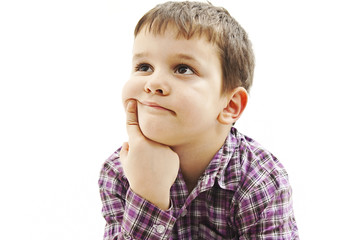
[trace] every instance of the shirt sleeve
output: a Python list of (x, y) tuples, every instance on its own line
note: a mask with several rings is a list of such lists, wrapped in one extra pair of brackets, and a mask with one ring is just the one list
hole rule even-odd
[(297, 225), (295, 220), (292, 203), (292, 191), (290, 185), (280, 186), (273, 185), (271, 182), (265, 182), (260, 184), (247, 194), (245, 196), (239, 203), (237, 207), (236, 217), (235, 218), (236, 226), (239, 231), (240, 240), (256, 239), (279, 240), (299, 240)]
[(122, 172), (118, 158), (113, 158), (106, 162), (100, 174), (99, 182), (100, 194), (103, 206), (102, 209), (102, 213), (106, 221), (104, 240), (140, 239), (169, 239), (176, 219), (172, 216), (172, 212), (171, 208), (166, 211), (160, 209), (148, 201), (142, 198), (131, 190), (125, 177)]

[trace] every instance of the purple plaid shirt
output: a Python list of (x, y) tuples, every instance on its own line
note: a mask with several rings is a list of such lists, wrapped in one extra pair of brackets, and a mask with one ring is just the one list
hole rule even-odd
[(208, 240), (215, 239), (265, 239), (269, 240), (280, 239), (299, 239), (292, 204), (292, 193), (287, 174), (282, 165), (272, 154), (264, 149), (253, 140), (239, 133), (236, 129), (232, 128), (224, 144), (209, 164), (193, 191), (189, 194), (180, 170), (177, 178), (171, 189), (171, 206), (169, 210), (164, 211), (134, 193), (129, 187), (129, 183), (124, 175), (118, 155), (120, 148), (105, 161), (99, 180), (100, 192), (103, 205), (102, 212), (106, 222), (104, 239), (204, 239)]

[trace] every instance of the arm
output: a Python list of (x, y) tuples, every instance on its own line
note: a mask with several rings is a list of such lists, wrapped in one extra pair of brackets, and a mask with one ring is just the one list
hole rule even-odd
[(104, 166), (99, 181), (101, 196), (103, 204), (103, 215), (107, 222), (104, 239), (168, 239), (176, 219), (171, 215), (170, 202), (170, 188), (174, 181), (177, 175), (179, 166), (179, 160), (177, 155), (168, 147), (157, 143), (145, 138), (142, 134), (138, 125), (137, 119), (136, 102), (130, 100), (126, 108), (127, 122), (127, 129), (129, 137), (129, 143), (124, 143), (120, 153), (120, 159), (112, 159), (115, 161), (109, 161)]
[[(172, 215), (171, 211), (164, 211), (134, 193), (130, 188), (126, 190), (122, 183), (117, 183), (115, 188), (118, 193), (113, 192), (104, 181), (104, 185), (100, 190), (103, 207), (102, 213), (106, 221), (104, 240), (141, 239), (169, 239), (174, 224), (176, 219)], [(111, 178), (107, 178), (108, 181)]]

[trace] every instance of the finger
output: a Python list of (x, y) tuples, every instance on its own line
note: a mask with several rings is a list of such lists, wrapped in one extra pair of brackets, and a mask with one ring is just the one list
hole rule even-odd
[(127, 104), (126, 107), (126, 124), (127, 132), (129, 136), (129, 141), (137, 137), (141, 137), (142, 135), (139, 127), (137, 115), (137, 104), (136, 100), (130, 99)]

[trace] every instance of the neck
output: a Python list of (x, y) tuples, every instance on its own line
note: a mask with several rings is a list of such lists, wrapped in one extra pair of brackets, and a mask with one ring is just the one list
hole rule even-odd
[(172, 149), (174, 151), (178, 154), (180, 161), (180, 167), (186, 184), (190, 193), (196, 185), (199, 178), (203, 173), (216, 153), (217, 153), (224, 143), (229, 132), (230, 131), (223, 131), (215, 134), (211, 137), (207, 136), (207, 138), (197, 144), (189, 143), (185, 145), (177, 146), (173, 146)]

